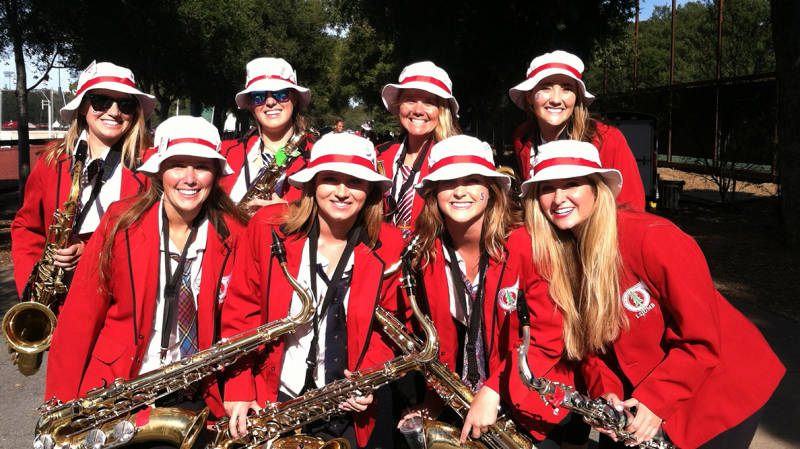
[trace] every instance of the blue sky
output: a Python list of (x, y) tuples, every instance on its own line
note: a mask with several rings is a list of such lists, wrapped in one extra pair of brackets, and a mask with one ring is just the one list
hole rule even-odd
[[(645, 20), (651, 16), (654, 8), (657, 6), (664, 6), (671, 7), (672, 0), (640, 0), (640, 20)], [(676, 0), (676, 6), (682, 5), (688, 2), (690, 0)]]

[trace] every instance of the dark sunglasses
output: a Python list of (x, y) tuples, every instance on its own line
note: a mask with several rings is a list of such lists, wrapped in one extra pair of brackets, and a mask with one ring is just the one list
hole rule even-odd
[(128, 97), (120, 98), (116, 98), (100, 94), (89, 94), (87, 96), (92, 108), (97, 112), (104, 112), (111, 108), (112, 104), (116, 102), (120, 111), (124, 114), (129, 115), (135, 113), (139, 105), (138, 99)]
[(254, 105), (260, 105), (265, 103), (268, 96), (272, 96), (276, 102), (280, 103), (284, 103), (290, 100), (290, 88), (273, 91), (257, 91), (249, 92), (250, 99)]

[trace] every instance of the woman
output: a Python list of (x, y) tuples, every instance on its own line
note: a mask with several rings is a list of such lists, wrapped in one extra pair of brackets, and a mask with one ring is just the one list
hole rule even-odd
[[(243, 138), (222, 142), (223, 153), (235, 173), (221, 184), (237, 204), (248, 190), (262, 169), (274, 161), (279, 165), (289, 161), (290, 165), (283, 176), (277, 181), (272, 199), (290, 202), (300, 197), (300, 190), (291, 188), (285, 177), (298, 171), (307, 164), (308, 152), (313, 142), (304, 138), (294, 150), (286, 148), (286, 144), (306, 130), (305, 118), (298, 113), (310, 103), (311, 93), (309, 89), (298, 85), (296, 73), (285, 59), (264, 57), (252, 60), (247, 65), (246, 88), (236, 95), (235, 101), (239, 109), (248, 109), (257, 123)], [(250, 208), (266, 206), (271, 201), (251, 200)]]
[[(218, 313), (232, 269), (236, 235), (243, 230), (246, 219), (219, 187), (218, 179), (233, 172), (219, 153), (220, 137), (215, 127), (201, 118), (181, 116), (167, 119), (156, 129), (157, 152), (138, 169), (150, 177), (150, 188), (143, 194), (118, 202), (110, 208), (87, 246), (87, 252), (79, 266), (53, 338), (48, 364), (46, 399), (54, 396), (64, 401), (85, 395), (88, 390), (112, 383), (115, 378), (129, 379), (171, 363), (213, 344), (218, 337)], [(207, 403), (214, 416), (224, 416), (220, 395), (212, 379), (205, 379), (200, 397), (188, 391), (173, 395), (155, 404), (199, 409)]]
[(53, 214), (68, 199), (76, 148), (82, 142), (87, 142), (88, 149), (81, 180), (80, 208), (74, 220), (73, 240), (66, 248), (58, 250), (54, 258), (55, 265), (67, 271), (74, 270), (84, 250), (85, 244), (111, 203), (145, 190), (147, 186), (146, 176), (133, 173), (141, 162), (144, 149), (151, 143), (145, 122), (154, 110), (154, 96), (146, 94), (136, 88), (133, 74), (129, 69), (107, 62), (93, 63), (80, 74), (75, 98), (60, 110), (63, 121), (70, 124), (65, 140), (56, 142), (45, 151), (33, 168), (26, 185), (23, 203), (11, 224), (12, 242), (12, 255), (16, 285), (20, 296), (35, 263), (42, 257), (49, 226), (52, 222)]
[(532, 244), (535, 264), (550, 283), (550, 294), (564, 311), (564, 355), (573, 360), (583, 360), (583, 371), (591, 396), (605, 396), (618, 410), (637, 411), (626, 429), (640, 442), (652, 439), (662, 428), (666, 438), (680, 448), (747, 448), (756, 428), (761, 410), (786, 371), (756, 328), (715, 290), (704, 257), (694, 241), (667, 220), (649, 214), (616, 208), (614, 200), (622, 185), (622, 175), (615, 169), (603, 169), (595, 147), (585, 142), (559, 141), (542, 145), (531, 161), (532, 177), (523, 186), (527, 228), (536, 238)]
[[(520, 288), (526, 293), (525, 298), (534, 315), (542, 315), (536, 335), (537, 362), (551, 369), (560, 357), (560, 316), (552, 314), (553, 305), (540, 278), (522, 277), (523, 268), (511, 242), (520, 239), (513, 234), (507, 245), (507, 235), (521, 220), (511, 215), (507, 196), (510, 186), (510, 178), (494, 170), (492, 151), (488, 144), (473, 137), (460, 135), (446, 139), (432, 146), (428, 173), (416, 187), (425, 204), (415, 224), (415, 233), (420, 237), (421, 249), (415, 262), (419, 269), (430, 314), (439, 334), (441, 360), (451, 367), (476, 394), (462, 428), (461, 441), (465, 441), (468, 435), (477, 438), (495, 423), (501, 396), (515, 406), (515, 415), (538, 440), (543, 440), (559, 419), (538, 400), (531, 401), (520, 382), (509, 382), (508, 366), (513, 344), (518, 338), (518, 324), (515, 311)], [(424, 404), (405, 416), (420, 414), (436, 417), (442, 408), (441, 402), (430, 391)], [(472, 310), (482, 311), (473, 315)]]
[(431, 62), (425, 61), (412, 64), (404, 68), (400, 75), (398, 84), (387, 84), (382, 91), (383, 102), (388, 111), (396, 116), (403, 130), (398, 138), (377, 147), (379, 168), (392, 180), (392, 188), (387, 196), (386, 219), (401, 229), (404, 239), (408, 237), (416, 218), (422, 209), (424, 201), (415, 191), (414, 185), (429, 172), (425, 162), (429, 149), (432, 145), (448, 137), (461, 134), (457, 120), (458, 104), (452, 93), (452, 82), (445, 71)]
[(513, 142), (523, 176), (528, 179), (530, 170), (529, 161), (541, 144), (562, 139), (570, 139), (591, 142), (598, 148), (603, 166), (620, 170), (627, 182), (617, 199), (618, 204), (625, 204), (636, 210), (643, 211), (645, 206), (645, 196), (637, 163), (623, 135), (618, 129), (591, 118), (588, 108), (595, 97), (587, 91), (582, 79), (584, 65), (580, 58), (564, 51), (558, 50), (534, 58), (527, 71), (526, 80), (509, 90), (509, 95), (514, 104), (521, 109), (532, 114), (532, 119), (523, 123), (513, 133)]
[[(347, 133), (331, 133), (322, 137), (313, 148), (308, 166), (289, 177), (289, 182), (302, 191), (302, 197), (289, 206), (275, 205), (261, 209), (253, 218), (239, 251), (241, 262), (237, 266), (222, 313), (222, 336), (229, 336), (300, 311), (300, 301), (270, 256), (271, 232), (276, 229), (284, 240), (290, 274), (311, 287), (316, 299), (314, 321), (301, 326), (293, 333), (270, 343), (259, 362), (233, 376), (225, 386), (225, 407), (231, 417), (230, 431), (234, 438), (246, 431), (246, 412), (263, 407), (268, 402), (283, 401), (299, 396), (308, 389), (316, 389), (353, 371), (377, 365), (393, 357), (393, 352), (376, 331), (372, 318), (376, 305), (395, 312), (397, 278), (383, 279), (383, 270), (399, 259), (404, 243), (398, 231), (382, 221), (382, 198), (391, 181), (375, 171), (375, 151), (369, 140)], [(354, 413), (339, 420), (312, 424), (306, 431), (315, 435), (347, 438), (353, 447), (367, 446), (377, 411), (371, 395), (352, 398), (339, 406)]]

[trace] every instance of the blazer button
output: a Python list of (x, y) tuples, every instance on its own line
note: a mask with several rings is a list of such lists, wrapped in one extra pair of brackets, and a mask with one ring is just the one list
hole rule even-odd
[(444, 357), (446, 355), (445, 351), (441, 351), (440, 354), (441, 357)]
[(275, 371), (275, 367), (273, 366), (274, 367), (270, 367), (270, 371), (273, 372)]
[(144, 336), (143, 338), (143, 335), (138, 335), (138, 339), (141, 340), (143, 340)]

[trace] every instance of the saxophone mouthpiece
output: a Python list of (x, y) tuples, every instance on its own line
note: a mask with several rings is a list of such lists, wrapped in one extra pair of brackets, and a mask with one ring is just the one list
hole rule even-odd
[(277, 234), (274, 229), (271, 230), (273, 242), (271, 247), (272, 255), (278, 259), (279, 264), (283, 264), (286, 263), (286, 255), (285, 248), (280, 238)]

